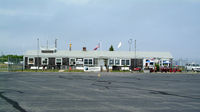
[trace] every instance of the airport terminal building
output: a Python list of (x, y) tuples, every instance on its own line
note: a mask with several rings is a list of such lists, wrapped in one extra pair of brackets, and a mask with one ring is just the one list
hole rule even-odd
[(92, 68), (92, 69), (97, 71), (102, 70), (112, 69), (113, 70), (132, 70), (139, 67), (143, 69), (146, 67), (154, 67), (156, 63), (157, 64), (161, 66), (165, 66), (170, 67), (173, 59), (171, 53), (167, 52), (142, 52), (136, 51), (138, 52), (128, 51), (87, 51), (86, 48), (81, 51), (72, 51), (62, 50), (58, 51), (55, 49), (44, 49), (28, 51), (24, 54), (24, 68), (27, 69), (77, 69), (84, 70), (84, 68)]

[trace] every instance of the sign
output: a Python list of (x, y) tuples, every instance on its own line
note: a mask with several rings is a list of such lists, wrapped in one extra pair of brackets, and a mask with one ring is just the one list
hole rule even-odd
[(102, 69), (99, 67), (86, 67), (85, 65), (84, 70), (86, 72), (93, 72), (91, 71), (96, 72), (98, 72)]

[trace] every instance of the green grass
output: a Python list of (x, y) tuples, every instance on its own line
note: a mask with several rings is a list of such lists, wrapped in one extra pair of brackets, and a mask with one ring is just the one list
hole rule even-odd
[(26, 69), (24, 70), (13, 70), (13, 72), (57, 72), (60, 71), (55, 69), (53, 70), (49, 70), (51, 69), (45, 70), (36, 70)]
[(111, 70), (113, 71), (109, 71), (112, 72), (131, 72), (128, 70)]
[(63, 72), (85, 72), (82, 70), (66, 70)]
[[(25, 69), (26, 70), (21, 71), (23, 70), (13, 70), (13, 72), (59, 72), (59, 70), (57, 69), (52, 69), (54, 70), (49, 69), (45, 70), (37, 70)], [(85, 72), (82, 70), (64, 70), (64, 72)]]

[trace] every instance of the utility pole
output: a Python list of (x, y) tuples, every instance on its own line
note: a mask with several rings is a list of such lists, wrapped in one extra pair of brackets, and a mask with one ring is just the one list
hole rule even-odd
[(135, 60), (136, 58), (136, 39), (135, 41)]
[(37, 38), (37, 71), (39, 68), (39, 38)]
[(59, 39), (55, 39), (55, 53), (57, 50), (57, 40)]

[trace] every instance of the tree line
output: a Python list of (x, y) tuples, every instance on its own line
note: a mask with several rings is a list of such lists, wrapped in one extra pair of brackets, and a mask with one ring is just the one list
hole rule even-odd
[(0, 56), (0, 62), (8, 62), (8, 59), (17, 59), (22, 60), (23, 58), (23, 56), (21, 55), (4, 55)]

